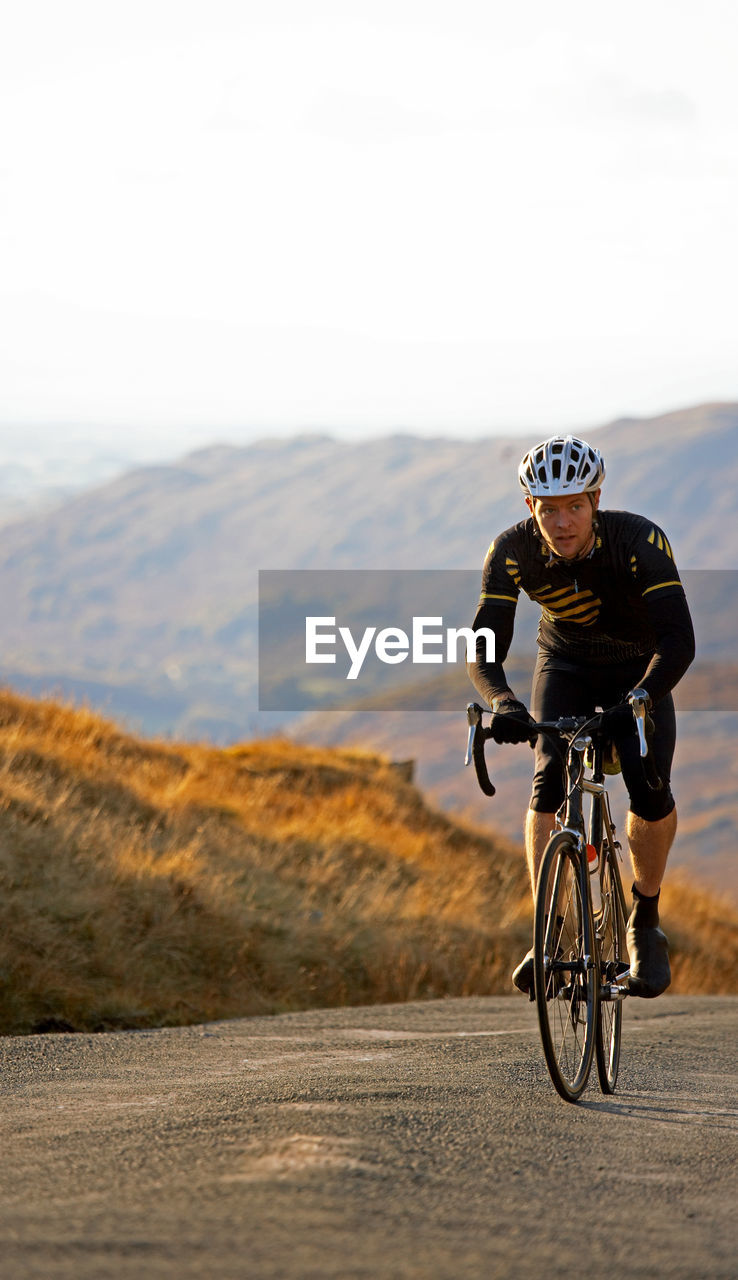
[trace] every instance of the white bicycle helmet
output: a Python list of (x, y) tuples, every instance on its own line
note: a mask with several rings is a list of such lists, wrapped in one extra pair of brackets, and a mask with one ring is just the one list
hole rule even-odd
[(532, 498), (576, 494), (594, 491), (600, 487), (605, 476), (605, 466), (600, 452), (579, 438), (569, 435), (552, 437), (538, 444), (525, 455), (519, 467), (518, 476), (521, 486)]

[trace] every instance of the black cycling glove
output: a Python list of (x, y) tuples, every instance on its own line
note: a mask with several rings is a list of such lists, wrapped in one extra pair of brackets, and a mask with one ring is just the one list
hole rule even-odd
[(531, 730), (531, 726), (535, 723), (524, 704), (512, 698), (504, 700), (500, 699), (495, 702), (496, 709), (492, 717), (491, 726), (491, 734), (494, 741), (499, 744), (507, 744), (527, 742), (533, 742), (536, 736), (535, 732)]
[[(629, 701), (625, 701), (604, 712), (601, 717), (601, 728), (613, 739), (631, 736), (636, 733), (636, 725), (633, 710)], [(653, 723), (648, 713), (649, 708), (647, 706), (646, 715), (646, 730), (649, 734), (653, 729)]]

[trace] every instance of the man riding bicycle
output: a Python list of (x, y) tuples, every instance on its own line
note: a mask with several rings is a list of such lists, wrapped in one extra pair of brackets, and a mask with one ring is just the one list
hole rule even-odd
[[(627, 512), (598, 509), (605, 468), (599, 451), (575, 436), (554, 436), (528, 451), (517, 472), (531, 516), (505, 531), (492, 543), (484, 563), (481, 595), (473, 629), (491, 628), (495, 635), (495, 662), (487, 662), (485, 644), (477, 645), (477, 658), (468, 668), (474, 686), (495, 712), (491, 734), (498, 744), (531, 741), (531, 722), (595, 713), (596, 707), (612, 708), (604, 725), (617, 750), (630, 802), (626, 830), (633, 872), (633, 906), (626, 931), (630, 963), (629, 994), (650, 998), (660, 995), (671, 983), (667, 940), (659, 925), (659, 892), (678, 819), (669, 782), (676, 732), (672, 691), (694, 658), (694, 634), (690, 614), (669, 541), (652, 520)], [(548, 737), (536, 737), (533, 789), (525, 824), (526, 856), (534, 895), (539, 864), (565, 793), (561, 763)], [(537, 655), (532, 684), (532, 717), (508, 685), (502, 665), (512, 640), (519, 589), (541, 605)], [(654, 728), (653, 757), (664, 786), (658, 792), (648, 788), (641, 765), (637, 734), (628, 694), (644, 690)], [(533, 953), (531, 949), (513, 973), (513, 984), (522, 992), (533, 993)]]

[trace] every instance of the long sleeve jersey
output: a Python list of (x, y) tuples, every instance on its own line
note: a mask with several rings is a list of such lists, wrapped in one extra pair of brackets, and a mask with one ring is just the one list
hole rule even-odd
[(542, 607), (537, 641), (540, 647), (586, 665), (608, 664), (643, 657), (643, 677), (639, 682), (655, 703), (675, 686), (694, 658), (694, 633), (686, 598), (668, 539), (660, 528), (646, 518), (627, 512), (598, 510), (595, 543), (591, 553), (582, 560), (566, 561), (552, 554), (531, 517), (506, 530), (490, 547), (483, 566), (482, 589), (473, 629), (491, 628), (495, 635), (495, 663), (486, 662), (484, 645), (478, 645), (477, 661), (469, 665), (469, 674), (478, 692), (491, 705), (495, 699), (511, 692), (502, 667), (512, 639), (516, 606), (521, 589)]

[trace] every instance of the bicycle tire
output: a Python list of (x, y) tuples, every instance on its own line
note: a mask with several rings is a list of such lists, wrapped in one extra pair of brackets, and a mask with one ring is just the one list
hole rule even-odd
[(566, 831), (553, 835), (544, 852), (538, 877), (535, 912), (534, 945), (535, 994), (540, 1032), (546, 1063), (554, 1086), (561, 1097), (570, 1102), (577, 1101), (587, 1084), (594, 1056), (600, 986), (591, 903), (586, 869), (582, 873), (580, 856), (572, 836)]
[(614, 1094), (619, 1070), (623, 1007), (623, 996), (613, 994), (613, 988), (627, 966), (626, 925), (624, 899), (616, 851), (605, 841), (601, 855), (605, 859), (602, 868), (602, 916), (595, 924), (599, 948), (601, 985), (596, 1042), (596, 1060), (599, 1083), (603, 1094)]

